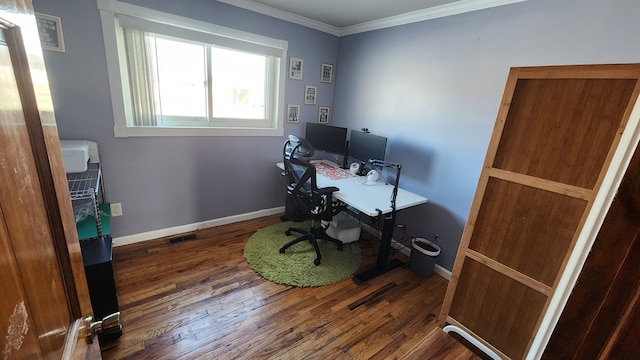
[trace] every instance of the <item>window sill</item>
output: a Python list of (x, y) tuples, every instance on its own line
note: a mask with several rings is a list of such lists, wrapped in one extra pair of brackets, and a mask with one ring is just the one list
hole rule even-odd
[(172, 128), (166, 127), (162, 128), (144, 127), (116, 127), (114, 129), (114, 135), (116, 138), (127, 137), (159, 137), (163, 136), (167, 137), (192, 136), (284, 136), (284, 128), (267, 129), (265, 128), (234, 128), (236, 129), (224, 128), (194, 127), (192, 128)]

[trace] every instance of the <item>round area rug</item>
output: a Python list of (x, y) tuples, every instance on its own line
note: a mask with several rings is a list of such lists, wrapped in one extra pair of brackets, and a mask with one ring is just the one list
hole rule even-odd
[(266, 279), (276, 283), (304, 287), (319, 286), (332, 284), (349, 277), (357, 270), (361, 262), (361, 253), (356, 243), (345, 244), (343, 250), (339, 251), (335, 244), (322, 240), (318, 241), (321, 254), (321, 265), (315, 266), (314, 262), (316, 255), (312, 244), (307, 241), (300, 242), (289, 247), (283, 255), (278, 250), (286, 243), (296, 238), (299, 234), (293, 233), (288, 237), (284, 232), (290, 227), (297, 227), (303, 229), (309, 229), (310, 222), (295, 223), (291, 222), (283, 222), (260, 229), (250, 237), (244, 249), (244, 256), (251, 268)]

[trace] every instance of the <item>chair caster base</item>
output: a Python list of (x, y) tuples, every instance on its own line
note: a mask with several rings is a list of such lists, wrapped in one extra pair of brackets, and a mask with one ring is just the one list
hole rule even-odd
[(319, 266), (321, 262), (320, 259), (315, 259), (314, 262), (315, 265), (318, 266)]
[(285, 252), (285, 248), (284, 247), (279, 249), (279, 253), (284, 254)]

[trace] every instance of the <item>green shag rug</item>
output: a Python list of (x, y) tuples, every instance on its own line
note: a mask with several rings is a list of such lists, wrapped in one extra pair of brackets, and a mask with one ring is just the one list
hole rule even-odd
[(312, 244), (307, 241), (300, 242), (289, 247), (283, 255), (278, 250), (286, 243), (296, 238), (300, 234), (294, 233), (287, 237), (284, 232), (290, 227), (297, 227), (303, 229), (309, 229), (310, 222), (295, 223), (291, 222), (283, 222), (260, 229), (247, 241), (244, 250), (244, 257), (251, 268), (266, 279), (276, 283), (303, 287), (320, 286), (332, 284), (349, 277), (358, 269), (362, 259), (360, 250), (355, 242), (344, 245), (343, 251), (339, 251), (336, 245), (330, 242), (319, 240), (318, 242), (321, 254), (321, 265), (315, 266), (314, 262), (316, 255)]

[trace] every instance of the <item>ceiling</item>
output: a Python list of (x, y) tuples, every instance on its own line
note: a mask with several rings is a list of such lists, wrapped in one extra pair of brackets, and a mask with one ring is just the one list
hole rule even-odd
[(339, 36), (346, 35), (393, 26), (463, 13), (527, 0), (324, 0), (320, 1), (308, 0), (218, 0), (218, 1), (309, 27)]
[(343, 0), (303, 1), (279, 0), (253, 0), (259, 3), (275, 8), (279, 9), (340, 28), (351, 26), (370, 21), (377, 20), (414, 11), (454, 2), (460, 0)]

